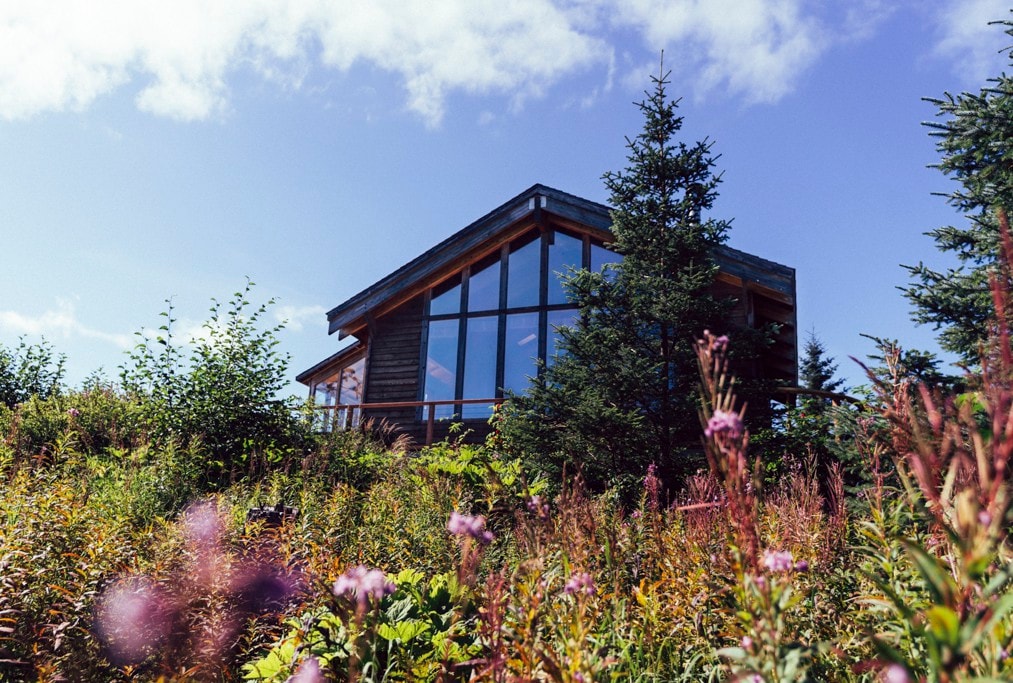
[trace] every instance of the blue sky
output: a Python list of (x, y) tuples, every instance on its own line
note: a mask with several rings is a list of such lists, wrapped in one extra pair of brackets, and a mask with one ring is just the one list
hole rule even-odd
[(536, 182), (606, 203), (601, 174), (625, 166), (625, 141), (642, 127), (636, 107), (664, 48), (673, 96), (681, 97), (685, 139), (711, 138), (724, 179), (713, 214), (734, 220), (729, 245), (796, 268), (801, 333), (814, 328), (853, 385), (862, 377), (847, 356), (864, 356), (872, 347), (859, 333), (899, 338), (906, 346), (935, 349), (933, 330), (910, 324), (910, 307), (896, 288), (908, 281), (900, 263), (947, 264), (924, 231), (961, 220), (934, 192), (947, 192), (951, 182), (927, 166), (939, 158), (922, 123), (936, 113), (921, 97), (977, 89), (1008, 65), (1005, 33), (986, 22), (1010, 17), (1010, 2), (998, 0), (824, 2), (820, 0), (393, 0), (362, 3), (339, 0), (175, 0), (14, 0), (0, 5), (0, 344), (45, 338), (68, 359), (68, 382), (76, 383), (99, 368), (113, 378), (141, 328), (156, 328), (171, 296), (184, 335), (205, 320), (211, 297), (226, 299), (251, 277), (256, 300), (278, 299), (272, 311), (289, 323), (280, 336), (293, 376), (340, 347), (326, 332), (325, 311)]

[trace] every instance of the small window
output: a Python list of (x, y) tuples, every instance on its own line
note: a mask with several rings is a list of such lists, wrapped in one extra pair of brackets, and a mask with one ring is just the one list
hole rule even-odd
[(434, 288), (430, 304), (430, 315), (439, 315), (460, 313), (461, 307), (461, 276), (457, 275)]
[(534, 233), (525, 240), (515, 243), (508, 257), (508, 282), (507, 307), (511, 308), (539, 306), (541, 245), (538, 233)]
[(500, 260), (499, 251), (495, 254), (472, 266), (468, 287), (468, 313), (497, 310), (500, 305)]

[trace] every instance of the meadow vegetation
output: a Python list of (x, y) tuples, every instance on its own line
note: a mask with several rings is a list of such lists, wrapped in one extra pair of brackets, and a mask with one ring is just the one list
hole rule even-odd
[[(790, 437), (754, 450), (725, 356), (734, 340), (707, 334), (696, 344), (702, 386), (700, 428), (708, 466), (669, 490), (650, 469), (632, 498), (617, 489), (590, 491), (577, 470), (551, 481), (516, 458), (501, 433), (481, 447), (449, 442), (415, 452), (391, 450), (372, 429), (319, 434), (305, 411), (287, 411), (286, 440), (267, 442), (278, 454), (266, 456), (255, 428), (229, 466), (200, 434), (179, 430), (147, 393), (98, 380), (0, 408), (0, 680), (509, 681), (1000, 681), (1013, 676), (1009, 460), (1013, 444), (1013, 362), (1005, 317), (1010, 280), (1006, 270), (994, 289), (999, 319), (979, 372), (968, 375), (963, 393), (948, 396), (909, 379), (895, 353), (887, 353), (867, 399), (857, 406), (822, 405), (818, 430), (795, 408), (775, 426)], [(239, 440), (248, 421), (246, 414), (229, 430)], [(249, 511), (282, 503), (274, 518)]]
[[(551, 434), (552, 449), (540, 450), (509, 412), (484, 446), (454, 440), (416, 451), (368, 422), (349, 432), (321, 432), (309, 406), (276, 398), (288, 374), (273, 328), (263, 328), (267, 306), (250, 304), (251, 283), (224, 303), (214, 302), (202, 338), (188, 345), (176, 338), (171, 304), (158, 331), (143, 333), (116, 383), (95, 375), (75, 390), (63, 385), (63, 359), (48, 344), (0, 348), (0, 681), (550, 681), (572, 683), (615, 681), (978, 683), (1013, 680), (1013, 490), (1013, 350), (1010, 339), (1013, 245), (1002, 210), (975, 220), (974, 279), (988, 282), (988, 315), (951, 317), (953, 293), (935, 289), (947, 278), (922, 270), (916, 299), (927, 319), (955, 329), (965, 358), (973, 341), (977, 354), (963, 378), (944, 377), (932, 357), (882, 339), (858, 401), (835, 404), (833, 365), (815, 342), (807, 347), (803, 375), (813, 395), (762, 420), (762, 431), (739, 396), (730, 363), (743, 339), (699, 330), (665, 348), (664, 362), (636, 364), (665, 389), (686, 379), (685, 358), (699, 370), (699, 396), (690, 401), (682, 392), (654, 424), (634, 405), (609, 413), (608, 433)], [(968, 188), (956, 205), (974, 211), (1009, 198), (1009, 80), (1004, 77), (976, 98), (950, 99), (942, 111), (956, 119), (943, 133), (944, 168)], [(700, 188), (682, 178), (672, 226), (692, 229), (713, 190), (705, 144)], [(656, 161), (685, 148), (666, 144), (681, 122), (664, 99), (662, 76), (645, 132), (656, 128)], [(648, 321), (621, 318), (610, 334), (659, 329), (660, 308), (643, 305)], [(621, 267), (614, 281), (575, 274), (575, 294), (607, 290), (625, 277)], [(692, 424), (697, 460), (659, 461), (692, 453), (675, 442)], [(582, 409), (598, 400), (564, 392), (564, 408)], [(580, 359), (581, 331), (567, 336), (575, 363)], [(581, 467), (584, 450), (593, 460), (586, 479)], [(621, 466), (603, 471), (604, 453)]]

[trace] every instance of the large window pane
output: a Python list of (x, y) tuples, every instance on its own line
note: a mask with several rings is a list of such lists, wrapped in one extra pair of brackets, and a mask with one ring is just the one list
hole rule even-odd
[(314, 398), (316, 405), (323, 406), (330, 406), (335, 405), (339, 389), (339, 376), (330, 376), (326, 380), (316, 383), (314, 390)]
[[(487, 316), (467, 319), (467, 343), (465, 348), (464, 381), (463, 398), (495, 398), (496, 362), (497, 358), (498, 316)], [(461, 412), (465, 418), (489, 417), (491, 413), (491, 404), (464, 405)]]
[(340, 404), (355, 404), (362, 403), (363, 397), (365, 359), (363, 358), (356, 361), (343, 369), (341, 375)]
[(537, 374), (536, 360), (538, 355), (538, 313), (523, 313), (506, 316), (506, 323), (503, 390), (521, 393), (527, 389), (529, 378)]
[(437, 315), (459, 313), (461, 309), (461, 279), (459, 275), (445, 282), (433, 289), (430, 305), (430, 315)]
[(566, 309), (548, 312), (548, 335), (546, 364), (550, 366), (554, 363), (556, 357), (560, 352), (558, 345), (560, 337), (558, 330), (559, 327), (575, 325), (579, 314), (576, 309)]
[(621, 255), (600, 245), (592, 243), (591, 247), (590, 262), (590, 270), (594, 272), (599, 272), (602, 268), (608, 264), (614, 264), (622, 261)]
[(495, 310), (499, 308), (500, 281), (500, 260), (498, 252), (492, 257), (484, 260), (472, 266), (471, 276), (469, 280), (468, 311), (473, 312)]
[(541, 245), (539, 236), (536, 232), (529, 241), (516, 243), (509, 256), (508, 265), (508, 287), (507, 304), (509, 308), (532, 306), (539, 305)]
[[(459, 322), (456, 318), (448, 320), (430, 321), (429, 326), (424, 397), (426, 401), (455, 399), (456, 371), (458, 347), (458, 332)], [(449, 417), (454, 413), (453, 405), (437, 406), (435, 415), (439, 418)]]
[(564, 278), (568, 275), (570, 267), (578, 269), (582, 267), (583, 250), (583, 240), (556, 230), (553, 241), (548, 250), (548, 269), (549, 273), (548, 286), (548, 304), (567, 303), (566, 293), (562, 283)]

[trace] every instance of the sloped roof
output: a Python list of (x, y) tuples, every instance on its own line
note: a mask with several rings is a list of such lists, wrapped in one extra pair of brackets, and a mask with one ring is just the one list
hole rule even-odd
[[(498, 236), (520, 225), (538, 224), (547, 219), (576, 224), (608, 235), (612, 224), (609, 207), (537, 183), (449, 237), (414, 259), (327, 312), (329, 333), (340, 332), (341, 338), (364, 326), (367, 315), (414, 294), (443, 276), (464, 258), (495, 241)], [(756, 282), (794, 306), (794, 269), (721, 245), (715, 251), (715, 258), (722, 273)]]

